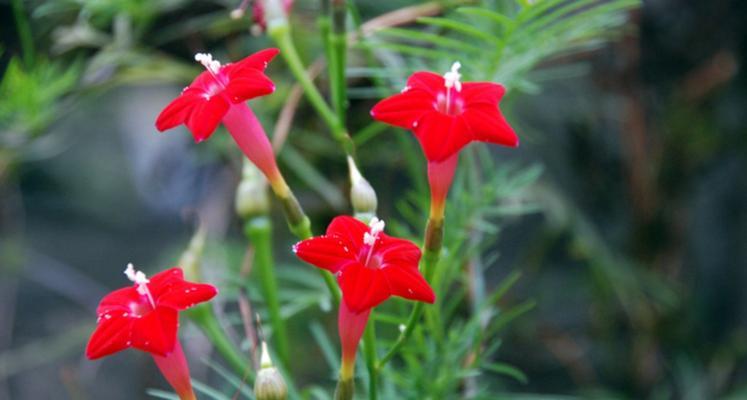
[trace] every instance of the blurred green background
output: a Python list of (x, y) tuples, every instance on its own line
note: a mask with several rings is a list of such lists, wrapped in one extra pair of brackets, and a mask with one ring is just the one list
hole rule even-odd
[[(625, 6), (608, 22), (610, 37), (548, 58), (543, 56), (501, 79), (511, 89), (502, 106), (523, 142), (519, 150), (489, 148), (498, 164), (542, 173), (523, 195), (535, 206), (503, 221), (489, 250), (500, 255), (485, 272), (489, 291), (514, 270), (523, 274), (503, 303), (536, 305), (504, 328), (499, 360), (524, 372), (485, 378), (504, 392), (543, 397), (687, 399), (747, 398), (747, 143), (747, 86), (743, 66), (747, 60), (747, 4), (736, 0), (694, 1), (654, 0), (638, 8)], [(223, 132), (196, 147), (184, 129), (159, 135), (153, 125), (156, 115), (200, 69), (191, 59), (195, 52), (209, 51), (222, 60), (235, 60), (272, 44), (268, 37), (251, 35), (251, 18), (229, 19), (238, 1), (145, 0), (93, 0), (5, 1), (0, 1), (0, 393), (0, 399), (146, 399), (145, 388), (164, 386), (147, 357), (130, 352), (94, 364), (83, 357), (84, 344), (95, 322), (94, 309), (103, 293), (126, 284), (121, 273), (128, 261), (152, 271), (173, 265), (199, 220), (209, 228), (210, 244), (204, 267), (209, 278), (220, 282), (222, 271), (241, 262), (244, 245), (231, 203), (240, 171), (240, 156)], [(348, 117), (365, 171), (379, 195), (380, 214), (394, 217), (405, 213), (397, 201), (413, 185), (405, 157), (420, 157), (418, 152), (398, 150), (402, 143), (414, 149), (408, 133), (371, 127), (368, 111), (375, 100), (394, 91), (371, 84), (382, 77), (394, 88), (415, 68), (442, 70), (454, 60), (412, 61), (419, 54), (377, 53), (382, 61), (375, 75), (363, 48), (352, 48), (348, 72), (351, 99)], [(348, 212), (345, 161), (310, 107), (301, 101), (280, 163), (319, 231), (333, 215)], [(301, 373), (297, 381), (332, 380), (314, 369), (321, 356), (307, 329), (321, 308), (309, 305), (289, 319)], [(316, 32), (317, 2), (304, 0), (294, 3), (291, 19), (301, 56), (309, 64), (323, 53)], [(268, 71), (278, 86), (278, 93), (251, 103), (270, 133), (290, 96), (293, 80), (282, 61), (275, 60)], [(216, 372), (197, 359), (209, 357), (209, 343), (189, 326), (184, 332), (195, 378), (210, 382)], [(407, 1), (354, 1), (362, 21), (414, 4)], [(276, 255), (281, 264), (299, 265), (288, 249), (293, 242), (276, 214)], [(480, 77), (479, 60), (462, 59), (467, 79)], [(481, 6), (501, 10), (514, 1), (480, 2)], [(443, 2), (440, 12), (450, 15), (459, 2)], [(529, 47), (540, 49), (548, 38), (537, 36)], [(325, 320), (325, 329), (333, 333), (334, 322)]]

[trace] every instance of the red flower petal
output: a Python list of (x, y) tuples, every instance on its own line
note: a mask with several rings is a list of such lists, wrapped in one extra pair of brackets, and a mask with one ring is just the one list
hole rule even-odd
[(97, 309), (97, 315), (101, 318), (105, 313), (122, 311), (127, 312), (131, 309), (130, 305), (133, 303), (142, 304), (146, 304), (149, 300), (145, 297), (140, 295), (134, 286), (130, 286), (116, 290), (106, 295), (100, 302)]
[(215, 95), (206, 101), (199, 103), (193, 110), (186, 122), (187, 127), (190, 129), (196, 142), (200, 142), (206, 139), (213, 133), (228, 110), (229, 106), (228, 102), (223, 97)]
[(89, 339), (86, 350), (86, 355), (90, 360), (97, 359), (112, 354), (130, 347), (132, 327), (135, 319), (129, 316), (125, 316), (127, 310), (121, 309), (119, 310), (111, 310), (100, 315), (100, 319), (95, 330)]
[(294, 246), (294, 251), (298, 257), (307, 262), (320, 268), (336, 273), (341, 269), (351, 263), (357, 262), (356, 255), (351, 247), (341, 237), (333, 236), (319, 236), (302, 241)]
[(472, 135), (462, 116), (453, 117), (437, 112), (429, 114), (419, 122), (415, 130), (415, 134), (419, 141), (427, 159), (430, 161), (442, 161), (460, 150), (473, 139)]
[(434, 106), (435, 98), (430, 94), (422, 90), (410, 90), (392, 96), (378, 102), (371, 110), (371, 116), (376, 120), (406, 129), (414, 129), (419, 120), (429, 113), (436, 112)]
[(443, 76), (427, 71), (421, 71), (413, 73), (408, 79), (407, 84), (409, 89), (421, 89), (432, 96), (435, 99), (439, 91), (444, 88), (444, 80)]
[(392, 263), (382, 265), (382, 273), (388, 282), (392, 295), (402, 297), (407, 299), (432, 303), (435, 301), (435, 294), (430, 286), (417, 269), (410, 264), (398, 264)]
[(338, 273), (338, 281), (343, 295), (343, 299), (352, 312), (361, 312), (367, 310), (376, 306), (388, 298), (391, 294), (391, 290), (387, 281), (384, 275), (380, 269), (374, 269), (365, 267), (359, 263), (355, 263), (348, 266), (343, 270)]
[(172, 351), (174, 347), (176, 339), (178, 326), (178, 312), (174, 309), (166, 307), (157, 307), (157, 308), (138, 319), (136, 319), (132, 327), (132, 347), (151, 353), (163, 356)]
[(463, 117), (470, 131), (476, 140), (493, 143), (506, 146), (515, 147), (519, 146), (519, 139), (496, 105), (482, 104), (484, 105), (471, 106), (464, 112)]
[(421, 256), (421, 250), (413, 243), (407, 240), (394, 237), (381, 233), (375, 247), (375, 253), (381, 255), (381, 264), (395, 263), (401, 265), (408, 265), (416, 269), (419, 263)]
[(228, 84), (224, 93), (228, 96), (233, 103), (238, 103), (260, 96), (266, 95), (275, 91), (275, 84), (263, 73), (255, 69), (247, 69), (235, 78), (232, 78)]
[(462, 84), (462, 89), (460, 93), (466, 104), (470, 106), (485, 103), (496, 107), (505, 93), (505, 89), (502, 85), (490, 82), (467, 82)]
[(199, 303), (207, 301), (217, 295), (217, 289), (211, 285), (198, 283), (188, 282), (183, 279), (183, 271), (179, 268), (171, 268), (171, 269), (158, 273), (151, 278), (148, 286), (156, 303), (157, 307), (170, 307), (180, 311), (191, 307)]
[(156, 122), (157, 129), (162, 132), (175, 127), (181, 124), (185, 123), (194, 107), (204, 100), (203, 94), (197, 89), (188, 88), (179, 96), (170, 103), (158, 116)]
[(279, 50), (275, 48), (268, 48), (254, 53), (235, 63), (226, 65), (221, 72), (226, 73), (229, 77), (231, 79), (242, 77), (247, 70), (257, 70), (261, 72), (265, 70), (270, 62), (279, 52)]
[(342, 238), (350, 248), (353, 253), (357, 255), (363, 245), (363, 240), (365, 233), (369, 232), (370, 229), (368, 225), (353, 217), (342, 215), (334, 218), (329, 225), (326, 232), (327, 236), (336, 236)]

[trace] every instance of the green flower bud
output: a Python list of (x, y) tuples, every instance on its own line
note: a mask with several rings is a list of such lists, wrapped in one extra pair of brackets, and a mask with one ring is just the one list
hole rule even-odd
[(186, 280), (198, 282), (201, 281), (201, 274), (200, 269), (202, 257), (206, 239), (206, 232), (204, 227), (200, 225), (193, 235), (188, 246), (181, 255), (177, 265), (183, 269)]
[(243, 164), (242, 173), (242, 178), (239, 184), (236, 192), (235, 205), (237, 214), (244, 219), (253, 216), (267, 214), (270, 206), (267, 190), (267, 181), (258, 168), (252, 163), (245, 159)]
[(354, 161), (349, 155), (347, 159), (348, 162), (351, 186), (350, 195), (352, 205), (356, 215), (365, 216), (373, 216), (376, 214), (377, 202), (377, 197), (373, 188), (367, 180), (362, 175), (356, 166)]
[(262, 341), (261, 360), (260, 369), (255, 380), (254, 393), (257, 400), (285, 400), (287, 397), (287, 388), (283, 378), (279, 371), (274, 367), (270, 358), (266, 343)]

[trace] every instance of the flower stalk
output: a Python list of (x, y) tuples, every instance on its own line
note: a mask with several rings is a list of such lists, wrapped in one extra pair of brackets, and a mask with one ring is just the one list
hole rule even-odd
[[(221, 326), (213, 309), (207, 304), (201, 304), (185, 311), (185, 316), (195, 324), (215, 347), (221, 355), (235, 371), (243, 376), (247, 371), (251, 371), (248, 360), (241, 357), (241, 352), (227, 336)], [(202, 281), (201, 262), (206, 240), (206, 231), (201, 225), (191, 239), (187, 248), (181, 255), (178, 262), (183, 269), (186, 279), (194, 281)]]
[(330, 75), (330, 81), (333, 105), (341, 124), (345, 126), (345, 115), (347, 98), (346, 89), (346, 55), (347, 49), (346, 14), (346, 2), (343, 0), (332, 0), (331, 5), (331, 10), (332, 30), (329, 42), (331, 47), (329, 63)]
[(377, 366), (376, 339), (375, 328), (375, 321), (371, 319), (366, 328), (363, 339), (364, 341), (364, 353), (366, 360), (366, 364), (369, 377), (369, 400), (377, 400), (378, 371)]
[(254, 265), (259, 278), (263, 297), (266, 303), (273, 332), (273, 342), (276, 343), (278, 353), (284, 365), (289, 365), (290, 358), (288, 337), (285, 322), (281, 315), (278, 286), (274, 270), (274, 262), (272, 252), (272, 225), (268, 216), (257, 216), (247, 219), (245, 226), (245, 234), (254, 248)]
[(212, 308), (205, 304), (194, 307), (186, 312), (186, 316), (197, 326), (213, 345), (220, 355), (239, 376), (246, 376), (252, 380), (254, 376), (254, 372), (250, 365), (249, 360), (227, 335), (220, 323)]
[(303, 89), (309, 101), (322, 119), (328, 126), (333, 137), (340, 145), (345, 153), (350, 156), (355, 156), (355, 152), (354, 143), (347, 132), (343, 123), (328, 105), (321, 94), (306, 73), (306, 70), (301, 60), (291, 36), (290, 26), (286, 23), (272, 26), (268, 30), (269, 34), (279, 48), (292, 73)]

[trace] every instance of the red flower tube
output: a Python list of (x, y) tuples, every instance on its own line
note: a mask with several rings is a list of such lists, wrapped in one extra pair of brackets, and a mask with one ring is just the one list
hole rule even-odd
[(334, 273), (342, 292), (342, 300), (339, 311), (338, 324), (342, 347), (342, 363), (341, 376), (342, 380), (351, 380), (358, 342), (365, 328), (371, 309), (392, 296), (397, 296), (412, 300), (433, 303), (436, 295), (417, 269), (421, 255), (420, 249), (410, 241), (389, 236), (383, 232), (384, 222), (374, 218), (369, 226), (352, 217), (346, 216), (337, 216), (328, 226), (326, 234), (299, 242), (294, 247), (294, 251), (299, 258), (317, 267)]
[(209, 54), (198, 53), (194, 58), (206, 68), (178, 97), (165, 107), (156, 120), (156, 126), (159, 131), (164, 131), (183, 124), (191, 131), (196, 142), (200, 142), (210, 137), (221, 121), (242, 151), (265, 175), (276, 193), (281, 197), (286, 197), (288, 189), (278, 169), (272, 147), (263, 128), (250, 108), (245, 104), (247, 100), (274, 92), (276, 85), (263, 73), (268, 64), (278, 53), (278, 49), (265, 49), (249, 56), (238, 62), (222, 65)]
[(135, 271), (131, 263), (124, 272), (135, 285), (111, 292), (102, 299), (97, 310), (98, 319), (96, 328), (89, 340), (85, 355), (92, 360), (107, 356), (131, 347), (150, 353), (165, 378), (182, 400), (194, 400), (195, 396), (192, 388), (188, 365), (177, 337), (178, 321), (178, 312), (210, 299), (217, 294), (216, 288), (210, 285), (184, 281), (181, 268), (173, 268), (159, 273), (148, 279), (143, 272)]
[(519, 144), (518, 138), (501, 113), (498, 105), (505, 92), (504, 86), (488, 82), (461, 82), (458, 70), (461, 65), (456, 61), (449, 72), (441, 76), (431, 72), (416, 72), (410, 76), (402, 92), (382, 100), (373, 107), (371, 114), (374, 119), (412, 131), (418, 140), (428, 161), (428, 173), (431, 186), (431, 219), (438, 220), (443, 218), (444, 204), (457, 164), (459, 151), (472, 141), (488, 142), (506, 146), (515, 147)]

